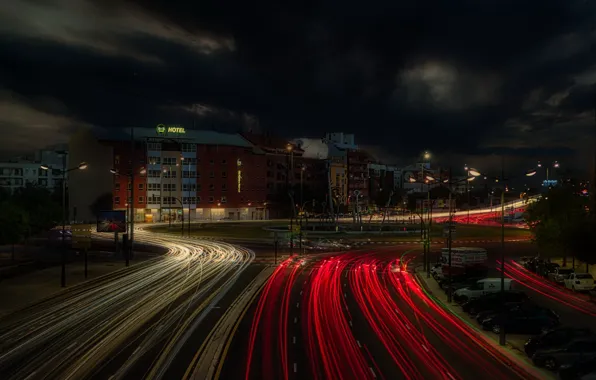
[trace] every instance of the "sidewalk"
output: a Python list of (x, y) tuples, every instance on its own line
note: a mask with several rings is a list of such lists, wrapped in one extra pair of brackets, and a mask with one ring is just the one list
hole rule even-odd
[[(125, 262), (112, 260), (110, 261), (89, 261), (88, 266), (88, 279), (84, 279), (84, 263), (79, 261), (72, 263), (68, 263), (66, 267), (66, 288), (62, 288), (60, 283), (61, 279), (61, 266), (59, 265), (17, 276), (0, 281), (0, 317), (22, 308), (30, 304), (36, 303), (57, 293), (88, 280), (92, 280), (120, 269), (125, 268)], [(135, 260), (131, 261), (131, 266), (153, 257), (145, 254), (137, 254)]]
[(463, 321), (471, 328), (475, 330), (481, 338), (505, 355), (520, 367), (525, 369), (530, 374), (540, 379), (558, 379), (554, 373), (542, 368), (535, 367), (530, 359), (525, 353), (523, 347), (529, 336), (511, 334), (507, 336), (506, 347), (499, 346), (499, 337), (491, 332), (483, 331), (474, 318), (472, 318), (466, 313), (461, 308), (456, 302), (448, 303), (446, 294), (432, 277), (428, 279), (425, 271), (421, 271), (422, 267), (416, 268), (416, 276), (419, 282), (428, 293), (438, 301), (439, 305), (446, 309)]

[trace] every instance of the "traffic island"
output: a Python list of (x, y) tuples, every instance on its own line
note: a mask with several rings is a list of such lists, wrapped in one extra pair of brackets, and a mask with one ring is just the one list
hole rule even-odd
[(457, 303), (453, 302), (449, 303), (447, 296), (436, 281), (432, 277), (428, 278), (421, 266), (416, 268), (415, 273), (418, 282), (426, 293), (440, 306), (461, 320), (471, 329), (475, 331), (480, 338), (499, 351), (517, 365), (536, 378), (543, 379), (557, 379), (556, 374), (544, 369), (535, 367), (530, 359), (524, 352), (523, 347), (529, 336), (517, 335), (507, 335), (506, 346), (500, 346), (498, 341), (500, 336), (491, 332), (485, 331), (478, 327), (476, 321), (466, 313), (462, 309)]

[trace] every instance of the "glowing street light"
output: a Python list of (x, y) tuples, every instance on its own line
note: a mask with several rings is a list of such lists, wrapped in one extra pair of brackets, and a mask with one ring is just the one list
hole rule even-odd
[(533, 176), (537, 174), (537, 170), (535, 169), (531, 169), (529, 170), (524, 174), (529, 177)]
[(430, 152), (426, 151), (425, 151), (423, 156), (425, 160), (429, 160), (431, 157), (431, 156)]
[(481, 173), (477, 170), (473, 168), (468, 168), (467, 170), (469, 175), (474, 177), (478, 177), (481, 176)]

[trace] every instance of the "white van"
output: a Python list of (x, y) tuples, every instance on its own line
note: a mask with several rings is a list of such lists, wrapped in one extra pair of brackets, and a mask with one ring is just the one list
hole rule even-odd
[[(487, 278), (477, 281), (474, 285), (456, 290), (453, 295), (454, 299), (458, 302), (465, 302), (472, 299), (478, 298), (486, 294), (498, 292), (501, 290), (501, 278)], [(505, 291), (511, 290), (512, 286), (512, 279), (506, 277), (504, 280)]]

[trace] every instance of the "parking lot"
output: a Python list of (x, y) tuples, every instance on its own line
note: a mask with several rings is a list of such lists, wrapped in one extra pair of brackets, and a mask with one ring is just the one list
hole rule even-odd
[[(550, 279), (547, 273), (534, 273), (523, 265), (520, 261), (508, 260), (506, 264), (506, 276), (514, 280), (513, 285), (513, 291), (527, 295), (528, 299), (520, 303), (512, 302), (506, 306), (511, 309), (518, 308), (523, 304), (522, 309), (533, 310), (530, 314), (534, 315), (535, 310), (541, 310), (538, 314), (550, 316), (540, 318), (545, 319), (549, 318), (559, 320), (551, 326), (547, 324), (534, 328), (526, 327), (527, 333), (506, 331), (507, 344), (512, 349), (516, 351), (518, 356), (528, 364), (533, 363), (531, 358), (533, 351), (529, 355), (524, 352), (526, 342), (542, 330), (556, 329), (560, 334), (567, 333), (572, 335), (578, 333), (580, 337), (588, 336), (585, 332), (596, 326), (596, 305), (593, 301), (593, 294), (574, 292), (554, 282), (551, 274)], [(555, 350), (537, 352), (534, 359), (543, 375), (555, 376), (558, 369), (562, 366), (563, 378), (581, 378), (579, 377), (565, 377), (571, 370), (575, 370), (577, 366), (567, 366), (566, 363), (587, 362), (593, 367), (586, 366), (585, 371), (596, 370), (594, 362), (596, 357), (596, 337), (592, 336), (584, 342), (580, 353), (558, 353), (556, 349), (579, 350), (573, 346), (567, 347), (568, 342), (574, 339), (560, 338), (557, 344), (552, 344), (548, 347)], [(480, 315), (474, 310), (470, 313), (466, 313), (463, 307), (455, 302), (451, 304), (445, 303), (453, 312), (494, 341), (498, 341), (498, 335), (499, 329), (494, 329), (489, 325), (482, 326), (482, 318), (490, 318), (490, 315)], [(435, 280), (425, 280), (426, 284), (446, 300), (446, 289), (442, 289)], [(500, 273), (496, 268), (489, 271), (488, 277), (498, 278)], [(552, 370), (545, 372), (545, 367), (552, 367)], [(456, 284), (456, 288), (465, 284)]]

